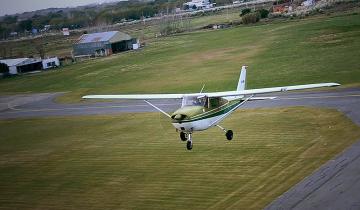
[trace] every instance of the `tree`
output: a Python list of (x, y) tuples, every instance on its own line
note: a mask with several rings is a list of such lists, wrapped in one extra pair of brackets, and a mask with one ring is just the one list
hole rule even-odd
[(249, 24), (258, 22), (260, 20), (260, 16), (258, 12), (251, 12), (253, 13), (249, 13), (243, 16), (242, 18), (242, 22), (245, 24)]
[(8, 25), (16, 23), (18, 18), (17, 16), (12, 16), (6, 15), (2, 21), (3, 22), (6, 24), (8, 24)]
[(20, 29), (21, 30), (25, 30), (30, 31), (32, 29), (33, 25), (32, 26), (33, 21), (31, 19), (27, 19), (27, 20), (20, 21), (19, 25)]
[(269, 14), (269, 11), (265, 9), (261, 9), (258, 11), (260, 15), (260, 18), (267, 18)]
[(240, 16), (243, 16), (251, 12), (251, 9), (249, 8), (244, 8), (246, 9), (242, 9), (241, 12)]

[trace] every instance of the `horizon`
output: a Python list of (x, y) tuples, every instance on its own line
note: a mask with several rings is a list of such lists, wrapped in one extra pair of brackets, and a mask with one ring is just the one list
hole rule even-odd
[(3, 0), (2, 6), (0, 9), (0, 16), (13, 15), (19, 14), (27, 12), (31, 12), (44, 9), (55, 8), (69, 8), (88, 5), (93, 4), (100, 4), (119, 1), (123, 1), (121, 0), (64, 0), (60, 1), (42, 0), (22, 1), (24, 0)]

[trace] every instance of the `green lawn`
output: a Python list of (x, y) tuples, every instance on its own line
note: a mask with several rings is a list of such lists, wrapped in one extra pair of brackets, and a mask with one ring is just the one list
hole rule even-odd
[(201, 90), (202, 84), (206, 84), (206, 91), (214, 91), (231, 90), (235, 88), (238, 78), (239, 70), (243, 64), (249, 65), (248, 77), (248, 87), (253, 88), (283, 85), (323, 82), (337, 82), (347, 85), (360, 85), (360, 13), (349, 13), (344, 15), (324, 16), (310, 18), (301, 20), (283, 21), (276, 21), (272, 23), (250, 26), (242, 26), (229, 29), (214, 31), (203, 31), (163, 38), (153, 41), (140, 51), (124, 53), (101, 59), (93, 60), (62, 68), (58, 71), (52, 71), (34, 75), (24, 75), (19, 77), (0, 80), (0, 93), (25, 92), (42, 92), (65, 91), (70, 92), (61, 99), (64, 101), (78, 101), (83, 94), (109, 93), (194, 92)]
[(188, 152), (171, 125), (159, 113), (133, 114), (124, 114), (113, 116), (98, 116), (13, 120), (0, 120), (0, 209), (226, 209), (261, 209), (325, 162), (353, 143), (360, 135), (360, 130), (351, 121), (335, 110), (298, 107), (274, 109), (240, 110), (224, 121), (223, 125), (234, 130), (235, 134), (234, 140), (228, 142), (220, 129), (214, 128), (207, 131), (194, 134), (194, 149)]
[[(226, 209), (261, 209), (328, 160), (360, 138), (360, 129), (342, 114), (334, 110), (296, 107), (292, 108), (239, 110), (224, 121), (223, 126), (236, 132), (232, 142), (226, 141), (223, 132), (216, 128), (194, 134), (194, 149), (188, 152), (169, 122), (160, 113), (128, 114), (105, 116), (70, 117), (9, 120), (0, 120), (0, 209)], [(348, 13), (297, 20), (276, 21), (272, 23), (238, 27), (224, 30), (195, 32), (154, 40), (140, 51), (124, 53), (101, 59), (92, 60), (39, 74), (0, 79), (0, 94), (65, 91), (69, 92), (59, 100), (66, 102), (79, 101), (82, 95), (89, 94), (187, 92), (198, 92), (205, 83), (205, 91), (235, 90), (241, 65), (248, 64), (248, 88), (253, 88), (322, 82), (337, 82), (347, 85), (360, 85), (360, 13)], [(226, 21), (228, 17), (218, 16), (213, 20), (210, 16), (194, 20), (194, 24), (200, 25), (212, 21)], [(238, 18), (232, 14), (229, 18)]]

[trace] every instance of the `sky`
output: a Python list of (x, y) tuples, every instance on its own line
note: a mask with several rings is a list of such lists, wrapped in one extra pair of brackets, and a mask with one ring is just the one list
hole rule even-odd
[(10, 15), (11, 14), (20, 13), (24, 12), (31, 11), (53, 7), (63, 8), (64, 7), (73, 7), (77, 6), (90, 4), (94, 3), (98, 3), (109, 2), (109, 0), (0, 0), (0, 16), (2, 16), (6, 14)]

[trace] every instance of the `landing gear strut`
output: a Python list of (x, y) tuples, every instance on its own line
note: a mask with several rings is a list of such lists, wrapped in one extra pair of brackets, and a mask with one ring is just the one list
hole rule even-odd
[(229, 141), (233, 139), (233, 131), (231, 130), (227, 130), (219, 125), (215, 125), (224, 131), (225, 133), (225, 137), (226, 135), (227, 140), (229, 140)]
[(182, 131), (180, 133), (180, 138), (182, 141), (186, 141), (186, 146), (187, 150), (192, 150), (193, 145), (192, 140), (192, 133), (186, 133)]
[(187, 135), (187, 140), (186, 147), (188, 150), (192, 150), (193, 145), (192, 142), (192, 136), (191, 135), (193, 134), (189, 133)]

